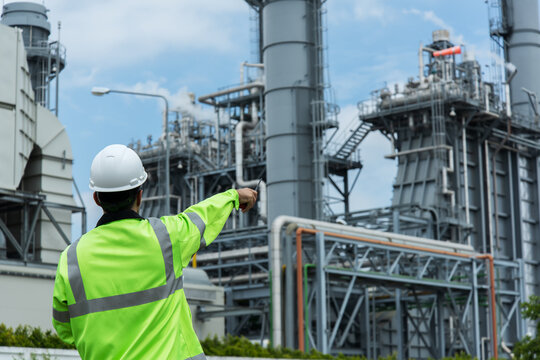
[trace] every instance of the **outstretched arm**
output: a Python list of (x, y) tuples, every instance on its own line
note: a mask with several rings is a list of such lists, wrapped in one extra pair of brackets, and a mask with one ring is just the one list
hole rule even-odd
[(227, 220), (233, 208), (237, 209), (241, 208), (243, 212), (249, 211), (255, 204), (257, 197), (257, 192), (251, 189), (245, 188), (237, 190), (233, 189), (215, 195), (187, 208), (185, 211), (175, 216), (170, 216), (162, 217), (162, 220), (166, 225), (173, 243), (173, 254), (175, 258), (175, 264), (181, 263), (183, 267), (187, 266), (193, 255), (199, 250), (204, 248), (214, 241), (221, 231)]

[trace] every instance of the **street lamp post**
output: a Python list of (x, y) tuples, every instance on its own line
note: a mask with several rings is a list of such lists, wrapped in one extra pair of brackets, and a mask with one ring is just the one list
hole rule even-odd
[(165, 190), (166, 213), (162, 215), (169, 215), (170, 209), (170, 171), (169, 167), (170, 155), (169, 139), (168, 118), (169, 106), (167, 98), (161, 95), (157, 94), (136, 92), (130, 91), (118, 90), (114, 90), (102, 87), (94, 87), (91, 91), (93, 95), (97, 96), (101, 96), (105, 95), (109, 93), (116, 93), (161, 98), (165, 104), (165, 108), (163, 118), (163, 126), (165, 134), (166, 151), (165, 174), (165, 181), (166, 185)]

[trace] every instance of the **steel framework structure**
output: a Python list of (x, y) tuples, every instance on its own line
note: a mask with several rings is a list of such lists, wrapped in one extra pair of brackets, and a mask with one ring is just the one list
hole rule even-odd
[[(297, 255), (298, 282), (297, 295), (300, 302), (297, 329), (305, 328), (306, 349), (313, 347), (325, 353), (365, 354), (370, 359), (397, 353), (398, 359), (415, 358), (441, 358), (462, 351), (479, 357), (488, 351), (482, 338), (504, 338), (511, 329), (523, 332), (518, 303), (523, 299), (522, 275), (523, 267), (521, 263), (497, 261), (488, 255), (463, 254), (386, 241), (382, 238), (370, 236), (358, 237), (303, 228), (297, 229), (296, 246), (302, 249)], [(490, 340), (490, 353), (496, 357), (496, 350)], [(386, 237), (391, 241), (393, 234), (386, 233)], [(294, 336), (292, 328), (287, 337)]]
[[(9, 264), (24, 263), (40, 263), (39, 250), (42, 239), (36, 238), (36, 229), (37, 225), (40, 220), (48, 219), (51, 223), (59, 236), (67, 245), (71, 244), (71, 234), (66, 234), (54, 214), (55, 209), (57, 209), (81, 214), (81, 234), (86, 233), (86, 208), (78, 206), (73, 206), (46, 200), (46, 195), (20, 191), (12, 191), (0, 189), (0, 260), (8, 261)], [(54, 268), (57, 266), (50, 264)]]

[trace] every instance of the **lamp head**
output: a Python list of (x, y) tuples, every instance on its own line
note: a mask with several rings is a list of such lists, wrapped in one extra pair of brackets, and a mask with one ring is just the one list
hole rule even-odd
[(110, 91), (110, 89), (103, 87), (93, 87), (91, 91), (92, 94), (96, 96), (102, 96), (109, 93)]

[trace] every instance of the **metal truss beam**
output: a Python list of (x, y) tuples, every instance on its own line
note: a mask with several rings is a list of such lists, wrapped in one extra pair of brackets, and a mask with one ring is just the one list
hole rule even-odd
[[(299, 344), (306, 343), (305, 349), (313, 347), (324, 353), (349, 353), (354, 350), (367, 356), (383, 356), (397, 350), (398, 359), (415, 358), (440, 358), (461, 352), (480, 357), (481, 337), (489, 337), (492, 320), (481, 312), (483, 299), (489, 299), (492, 289), (490, 272), (483, 257), (463, 256), (388, 245), (367, 243), (361, 241), (338, 237), (315, 231), (313, 236), (306, 236), (302, 243), (303, 251), (315, 253), (310, 267), (302, 270), (306, 277), (302, 279), (304, 313), (299, 315), (305, 327), (298, 335)], [(522, 270), (518, 263), (511, 261), (493, 261), (495, 280), (498, 285), (496, 292), (496, 311), (499, 315), (496, 323), (498, 346), (510, 329), (519, 325), (518, 306), (521, 297), (519, 279)], [(392, 343), (381, 343), (381, 325), (386, 322), (392, 335)], [(363, 307), (370, 308), (369, 314), (360, 314)]]

